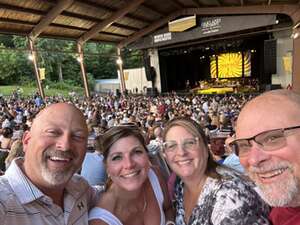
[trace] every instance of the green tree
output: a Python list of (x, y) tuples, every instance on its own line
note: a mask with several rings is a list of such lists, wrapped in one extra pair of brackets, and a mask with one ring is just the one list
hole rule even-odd
[[(35, 44), (38, 54), (38, 67), (45, 68), (46, 76), (46, 82), (54, 82), (63, 81), (73, 85), (82, 86), (82, 82), (80, 70), (80, 66), (76, 59), (77, 58), (76, 47), (76, 42), (63, 40), (38, 38)], [(35, 81), (32, 62), (28, 58), (29, 53), (28, 40), (26, 37), (13, 36), (0, 36), (0, 48), (6, 48), (4, 49), (0, 49), (0, 62), (2, 66), (0, 68), (0, 81), (2, 84), (31, 83), (35, 83)], [(84, 62), (87, 74), (89, 74), (89, 80), (108, 78), (117, 78), (117, 72), (118, 68), (116, 64), (117, 54), (116, 48), (114, 45), (102, 44), (89, 42), (84, 45)], [(124, 61), (123, 68), (133, 68), (140, 67), (143, 65), (140, 51), (130, 51), (127, 49), (122, 50), (122, 57)], [(9, 50), (11, 49), (18, 49), (16, 50)]]
[[(21, 52), (13, 50), (5, 49), (1, 49), (0, 52), (0, 65), (1, 63), (0, 72), (0, 83), (3, 84), (10, 84), (15, 83), (19, 84), (21, 80), (25, 77), (32, 78), (32, 68), (31, 68), (24, 52)], [(5, 48), (4, 44), (0, 44), (0, 48)]]

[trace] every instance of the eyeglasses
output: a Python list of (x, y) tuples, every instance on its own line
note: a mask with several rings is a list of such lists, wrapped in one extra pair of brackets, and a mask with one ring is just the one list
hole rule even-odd
[(241, 157), (246, 156), (250, 153), (252, 145), (250, 142), (252, 140), (256, 143), (260, 145), (264, 151), (274, 151), (279, 149), (285, 146), (286, 144), (286, 138), (287, 134), (286, 131), (287, 131), (300, 128), (300, 126), (294, 126), (292, 127), (283, 128), (265, 131), (254, 136), (249, 138), (241, 139), (237, 139), (232, 142), (233, 143), (228, 144), (235, 149), (237, 155)]
[[(199, 138), (197, 137), (193, 137), (195, 138), (188, 138), (182, 141), (181, 145), (182, 149), (186, 150), (187, 151), (193, 151), (197, 145)], [(162, 144), (163, 149), (164, 153), (169, 154), (175, 153), (178, 148), (178, 142), (174, 141), (167, 141)]]

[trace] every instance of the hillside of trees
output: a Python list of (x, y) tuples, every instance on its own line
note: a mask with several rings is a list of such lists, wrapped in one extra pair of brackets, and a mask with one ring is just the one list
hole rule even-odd
[[(64, 83), (76, 86), (82, 86), (82, 83), (79, 64), (77, 61), (76, 42), (67, 40), (63, 40), (39, 38), (35, 44), (38, 54), (38, 68), (45, 68), (46, 80), (42, 81), (45, 85), (53, 83)], [(0, 38), (0, 85), (35, 85), (35, 79), (32, 62), (28, 58), (30, 52), (29, 51), (27, 38), (16, 36), (1, 35)], [(116, 47), (112, 45), (96, 43), (91, 42), (84, 45), (84, 62), (89, 82), (93, 83), (95, 79), (117, 78), (116, 52)], [(134, 68), (143, 66), (141, 53), (138, 51), (130, 51), (126, 49), (122, 52), (123, 64), (124, 68)]]

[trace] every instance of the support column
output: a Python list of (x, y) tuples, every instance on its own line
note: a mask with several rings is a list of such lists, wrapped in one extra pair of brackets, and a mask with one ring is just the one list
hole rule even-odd
[(117, 48), (117, 56), (118, 54), (117, 64), (119, 68), (120, 76), (120, 89), (122, 90), (120, 90), (122, 94), (124, 94), (126, 90), (124, 75), (123, 68), (123, 63), (121, 55), (121, 49), (119, 48)]
[(34, 40), (33, 40), (29, 37), (28, 37), (30, 52), (30, 53), (32, 56), (32, 60), (34, 68), (34, 72), (36, 77), (37, 87), (38, 87), (38, 91), (40, 95), (44, 100), (45, 97), (44, 90), (42, 86), (41, 80), (40, 79), (39, 70), (37, 64), (37, 54), (34, 47)]
[(77, 48), (79, 56), (79, 59), (78, 60), (80, 64), (81, 73), (84, 86), (85, 96), (86, 98), (90, 98), (90, 94), (88, 84), (87, 78), (84, 65), (84, 59), (82, 47), (82, 43), (81, 45), (78, 41), (77, 43)]
[(293, 58), (292, 63), (293, 61), (292, 79), (292, 88), (295, 92), (300, 93), (300, 28), (297, 28), (293, 30)]

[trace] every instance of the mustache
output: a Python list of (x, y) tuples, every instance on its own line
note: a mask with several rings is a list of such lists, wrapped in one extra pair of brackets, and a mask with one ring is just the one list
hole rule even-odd
[(76, 155), (73, 151), (69, 150), (64, 151), (55, 149), (48, 149), (44, 152), (44, 156), (47, 157), (55, 157), (70, 158), (72, 159), (77, 157), (77, 153)]
[(284, 162), (271, 163), (273, 164), (269, 163), (262, 164), (258, 166), (251, 166), (248, 168), (248, 172), (251, 173), (262, 173), (269, 172), (274, 170), (283, 169), (290, 169), (292, 172), (293, 168), (292, 165), (288, 162), (282, 161)]

